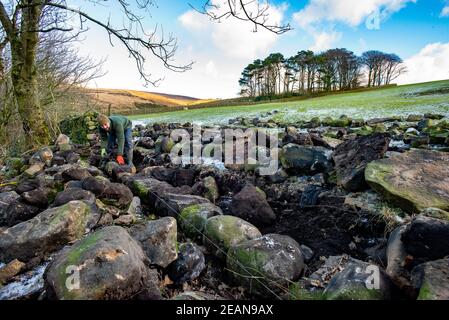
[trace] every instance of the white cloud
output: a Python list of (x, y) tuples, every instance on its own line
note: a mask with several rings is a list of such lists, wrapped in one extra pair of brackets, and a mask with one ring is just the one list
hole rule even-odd
[(440, 17), (449, 17), (449, 5), (446, 5), (442, 10), (440, 14)]
[(342, 35), (341, 33), (334, 30), (333, 30), (329, 32), (322, 31), (324, 32), (321, 32), (311, 31), (314, 39), (314, 43), (309, 49), (313, 51), (317, 51), (317, 52), (326, 50), (334, 47), (336, 43), (340, 40)]
[(380, 20), (384, 20), (392, 14), (400, 10), (410, 2), (414, 3), (418, 0), (332, 0), (310, 0), (307, 6), (300, 11), (294, 14), (294, 19), (298, 25), (304, 28), (311, 25), (322, 22), (340, 22), (354, 27), (360, 25), (367, 18), (378, 12)]
[[(248, 22), (239, 20), (231, 17), (227, 18), (223, 18), (220, 22), (212, 21), (204, 15), (192, 10), (190, 10), (179, 17), (178, 19), (185, 28), (193, 32), (197, 32), (201, 34), (205, 41), (212, 41), (215, 47), (227, 56), (235, 58), (249, 59), (253, 59), (265, 53), (276, 43), (278, 36), (270, 31), (259, 27), (255, 33), (254, 25)], [(271, 25), (281, 25), (287, 5), (275, 6), (268, 6), (267, 15), (267, 23)], [(226, 1), (220, 0), (212, 0), (212, 4), (216, 6), (213, 12), (216, 16), (220, 16), (227, 10)], [(248, 8), (249, 12), (255, 12), (257, 7), (258, 1), (253, 1), (248, 3)]]
[(208, 25), (208, 20), (206, 16), (198, 13), (198, 12), (194, 10), (190, 10), (178, 17), (178, 19), (184, 27), (192, 31), (200, 31), (207, 27)]
[(212, 60), (211, 60), (207, 62), (205, 66), (205, 70), (206, 74), (212, 76), (217, 77), (219, 74), (219, 70), (218, 72), (217, 67), (214, 61)]
[(449, 43), (437, 43), (427, 44), (419, 53), (404, 61), (404, 62), (408, 69), (408, 72), (400, 77), (397, 81), (400, 84), (404, 84), (449, 79), (449, 59), (446, 58), (449, 56)]

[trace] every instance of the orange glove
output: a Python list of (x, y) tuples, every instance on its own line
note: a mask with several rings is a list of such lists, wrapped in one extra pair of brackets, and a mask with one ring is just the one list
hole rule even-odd
[(119, 155), (119, 157), (118, 155), (116, 159), (118, 163), (118, 164), (122, 165), (126, 164), (125, 163), (123, 156)]

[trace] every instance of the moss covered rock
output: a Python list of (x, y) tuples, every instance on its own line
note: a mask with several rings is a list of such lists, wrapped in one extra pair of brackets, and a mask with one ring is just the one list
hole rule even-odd
[(216, 206), (206, 203), (196, 204), (187, 207), (183, 209), (178, 217), (179, 225), (186, 235), (192, 239), (201, 239), (208, 218), (221, 214), (221, 209), (219, 212)]
[(89, 235), (61, 252), (49, 266), (44, 275), (45, 282), (48, 294), (52, 298), (63, 300), (88, 300), (111, 299), (128, 299), (134, 297), (139, 293), (145, 292), (151, 298), (160, 298), (160, 293), (157, 287), (157, 275), (156, 271), (149, 269), (146, 256), (136, 241), (132, 239), (124, 228), (116, 226), (103, 228)]
[(298, 279), (304, 268), (304, 259), (298, 243), (288, 236), (284, 236), (276, 234), (268, 234), (258, 238), (243, 242), (231, 247), (228, 252), (227, 260), (227, 267), (230, 271), (230, 275), (236, 284), (244, 286), (252, 293), (268, 297), (274, 298), (277, 293), (284, 291), (283, 289), (288, 288), (289, 283)]
[(330, 280), (323, 293), (324, 297), (328, 300), (387, 300), (391, 299), (393, 285), (384, 271), (379, 267), (350, 257), (343, 265), (341, 265), (336, 274)]
[(420, 300), (449, 300), (449, 258), (424, 263), (414, 268), (412, 272), (412, 281), (415, 289), (419, 291), (417, 299)]
[(151, 264), (155, 264), (164, 268), (177, 258), (177, 221), (171, 217), (165, 217), (160, 219), (139, 224), (132, 227), (129, 231), (132, 237), (140, 243)]
[(218, 186), (213, 176), (208, 176), (203, 179), (203, 181), (204, 191), (203, 196), (213, 203), (218, 199), (220, 195), (219, 196)]
[(234, 216), (226, 215), (218, 215), (220, 216), (215, 216), (208, 219), (204, 228), (203, 242), (209, 250), (221, 259), (225, 259), (227, 253), (230, 248), (242, 242), (260, 237), (261, 235), (260, 231), (254, 226), (244, 220)]
[[(93, 133), (97, 130), (96, 119), (99, 113), (96, 112), (90, 111), (80, 115), (74, 115), (62, 120), (59, 124), (60, 132), (70, 137), (70, 139), (73, 143), (82, 144), (87, 143), (88, 141), (87, 135)], [(88, 126), (93, 123), (96, 125)]]
[(374, 161), (369, 163), (365, 171), (365, 179), (372, 188), (384, 195), (385, 198), (406, 211), (419, 213), (422, 209), (433, 207), (444, 210), (449, 210), (449, 154), (441, 152), (424, 150), (412, 150), (402, 154), (396, 154), (390, 158)]
[(14, 259), (18, 259), (22, 261), (27, 261), (32, 258), (36, 257), (41, 258), (52, 252), (57, 250), (69, 243), (78, 239), (85, 233), (92, 211), (89, 205), (81, 201), (71, 201), (65, 205), (45, 210), (30, 220), (18, 224), (0, 233), (0, 261), (9, 261)]

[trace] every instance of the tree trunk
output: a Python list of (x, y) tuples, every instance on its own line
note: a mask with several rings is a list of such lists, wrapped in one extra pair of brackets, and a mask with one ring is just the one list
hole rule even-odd
[(27, 146), (43, 145), (49, 143), (49, 131), (45, 121), (38, 94), (38, 88), (36, 68), (36, 55), (39, 38), (38, 32), (41, 9), (38, 5), (23, 9), (23, 15), (20, 35), (11, 40), (12, 76), (12, 82), (14, 90), (14, 94), (18, 105), (18, 110), (26, 136)]

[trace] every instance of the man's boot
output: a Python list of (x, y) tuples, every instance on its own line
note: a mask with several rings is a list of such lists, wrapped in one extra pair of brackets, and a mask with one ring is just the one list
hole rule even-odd
[(133, 163), (133, 149), (130, 149), (125, 152), (126, 153), (127, 165), (131, 167), (133, 173), (137, 172), (136, 171), (136, 169)]

